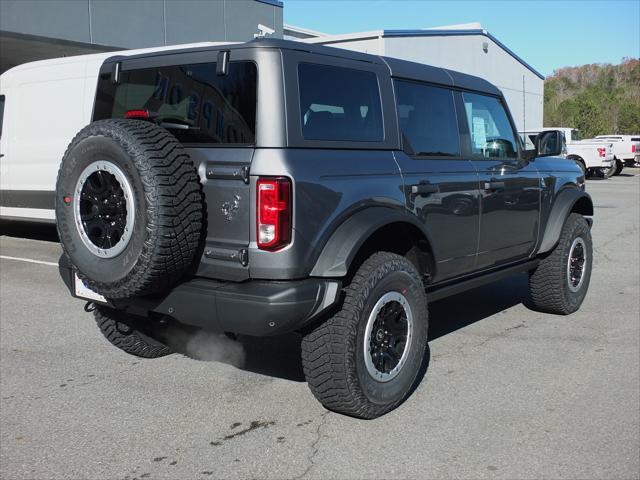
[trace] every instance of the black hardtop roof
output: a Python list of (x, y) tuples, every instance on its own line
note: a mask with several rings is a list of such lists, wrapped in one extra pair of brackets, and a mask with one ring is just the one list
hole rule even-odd
[(387, 57), (379, 56), (338, 48), (289, 40), (266, 38), (260, 38), (248, 42), (234, 44), (198, 47), (176, 50), (166, 50), (124, 57), (118, 56), (111, 57), (108, 61), (115, 61), (181, 53), (186, 53), (210, 50), (218, 50), (222, 48), (230, 50), (252, 48), (275, 48), (285, 51), (299, 51), (336, 57), (386, 66), (390, 69), (391, 76), (396, 77), (471, 90), (501, 96), (500, 90), (489, 82), (481, 78), (455, 71), (414, 62)]

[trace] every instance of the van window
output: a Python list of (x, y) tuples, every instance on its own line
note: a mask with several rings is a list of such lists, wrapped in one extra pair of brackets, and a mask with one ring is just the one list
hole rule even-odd
[(317, 64), (301, 63), (298, 68), (302, 130), (304, 138), (308, 140), (349, 141), (373, 142), (384, 140), (383, 126), (379, 88), (376, 74), (371, 72)]
[(501, 102), (496, 98), (478, 94), (464, 93), (463, 95), (469, 129), (471, 134), (472, 154), (482, 156), (486, 158), (517, 158), (518, 150), (512, 126)]
[(108, 75), (100, 79), (94, 119), (123, 118), (128, 110), (147, 110), (156, 121), (174, 125), (168, 129), (183, 143), (255, 144), (255, 127), (257, 92), (257, 68), (253, 62), (230, 62), (228, 75), (217, 76), (215, 63), (209, 63), (160, 67), (121, 72), (121, 80), (116, 87), (112, 84)]
[(5, 95), (0, 95), (0, 138), (2, 135), (2, 131), (3, 121), (5, 102)]
[(417, 156), (460, 156), (459, 136), (453, 92), (445, 88), (435, 87), (404, 81), (396, 81), (395, 85), (398, 116), (401, 130), (404, 136), (403, 141), (408, 152)]

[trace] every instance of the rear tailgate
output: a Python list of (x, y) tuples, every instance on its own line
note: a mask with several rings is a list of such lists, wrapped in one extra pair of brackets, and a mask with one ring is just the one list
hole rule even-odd
[(251, 221), (249, 171), (254, 150), (253, 148), (189, 148), (189, 153), (198, 167), (207, 203), (207, 237), (202, 259), (197, 272), (198, 276), (237, 281), (249, 279), (248, 258), (248, 251)]
[[(249, 245), (251, 226), (249, 171), (254, 151), (257, 95), (257, 64), (243, 57), (243, 52), (235, 52), (225, 75), (216, 71), (217, 51), (201, 51), (196, 53), (116, 59), (103, 65), (98, 86), (94, 119), (122, 118), (142, 115), (166, 128), (184, 145), (199, 172), (206, 200), (206, 239), (202, 246), (202, 258), (196, 274), (221, 280), (240, 281), (249, 278), (247, 249)], [(118, 79), (113, 78), (117, 69)]]

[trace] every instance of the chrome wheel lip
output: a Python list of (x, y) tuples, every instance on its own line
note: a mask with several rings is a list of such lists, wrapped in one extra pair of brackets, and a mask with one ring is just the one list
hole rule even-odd
[[(582, 237), (576, 237), (573, 241), (569, 250), (566, 270), (567, 282), (569, 290), (574, 293), (578, 292), (584, 283), (585, 273), (588, 266), (588, 260), (586, 244)], [(579, 278), (576, 283), (572, 274), (572, 262), (582, 260), (582, 264), (579, 271)], [(582, 257), (580, 260), (580, 251)], [(580, 250), (577, 250), (579, 246)]]
[[(398, 375), (406, 363), (411, 346), (413, 331), (414, 320), (411, 308), (408, 299), (401, 293), (394, 290), (383, 295), (376, 303), (371, 311), (366, 324), (363, 342), (363, 351), (366, 369), (369, 375), (378, 382), (386, 382), (390, 381)], [(387, 373), (379, 371), (373, 363), (370, 346), (373, 327), (382, 308), (390, 302), (398, 302), (402, 307), (406, 316), (407, 328), (407, 337), (404, 349), (400, 359), (395, 367)]]
[[(100, 258), (112, 258), (122, 253), (127, 246), (131, 238), (133, 232), (135, 215), (135, 206), (133, 200), (133, 190), (129, 181), (122, 170), (111, 161), (94, 161), (84, 169), (77, 180), (73, 195), (73, 205), (74, 223), (81, 239), (86, 248), (94, 255)], [(110, 248), (106, 249), (100, 248), (91, 241), (84, 227), (80, 212), (81, 195), (84, 185), (89, 177), (97, 171), (104, 171), (114, 176), (123, 191), (127, 212), (124, 232), (117, 244)]]

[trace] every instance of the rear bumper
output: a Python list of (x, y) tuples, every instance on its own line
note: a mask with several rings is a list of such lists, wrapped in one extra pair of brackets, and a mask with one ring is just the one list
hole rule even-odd
[[(334, 280), (311, 278), (294, 281), (248, 281), (240, 283), (218, 281), (202, 278), (195, 278), (177, 286), (167, 294), (160, 297), (148, 297), (120, 300), (109, 300), (109, 305), (114, 308), (145, 317), (162, 316), (169, 316), (179, 322), (213, 331), (259, 336), (275, 335), (298, 330), (332, 306), (338, 301), (340, 292), (340, 282)], [(75, 297), (74, 274), (72, 268), (61, 258), (60, 265), (60, 273), (71, 294)]]

